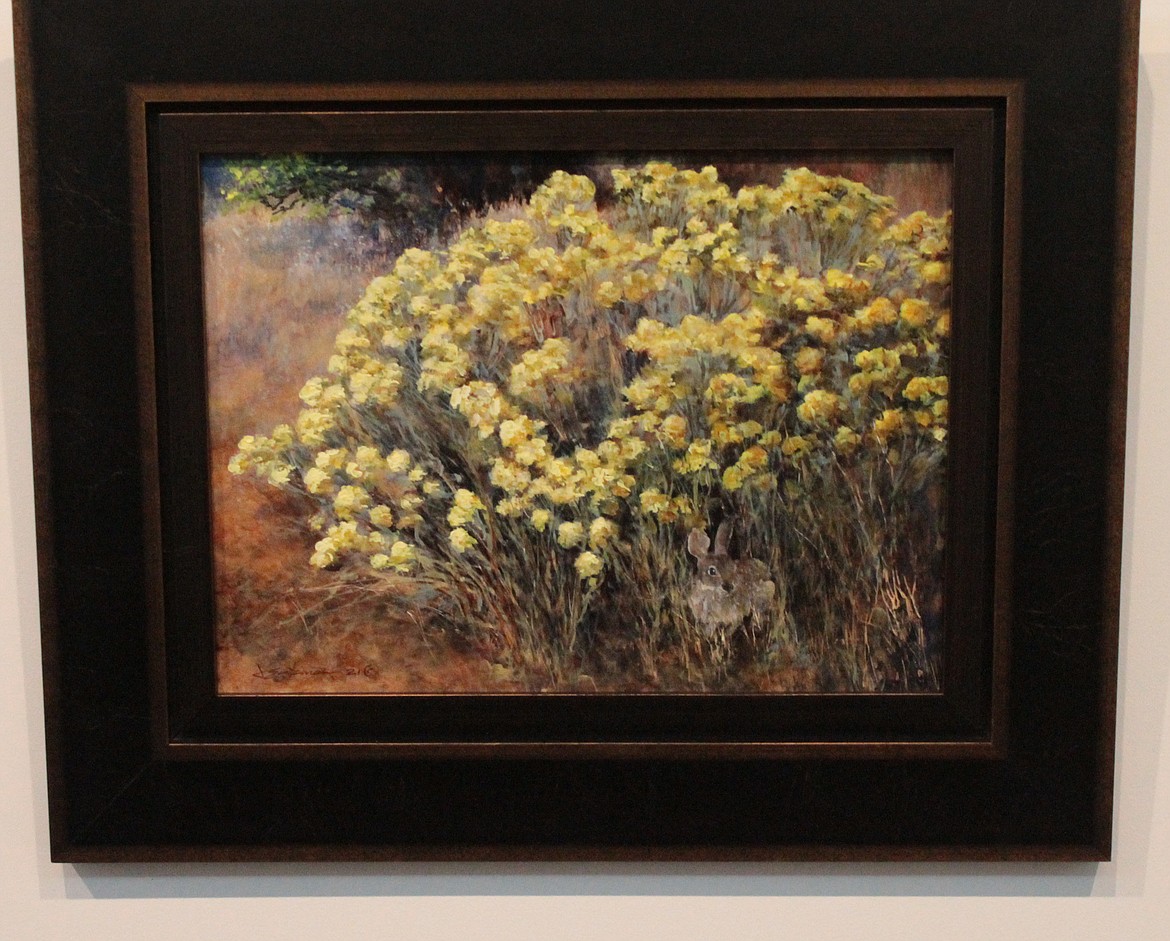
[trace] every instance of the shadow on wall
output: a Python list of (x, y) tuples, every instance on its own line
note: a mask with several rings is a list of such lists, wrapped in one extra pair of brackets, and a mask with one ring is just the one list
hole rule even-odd
[(781, 864), (627, 863), (335, 864), (324, 866), (294, 863), (186, 864), (88, 864), (65, 868), (68, 898), (197, 898), (503, 896), (838, 897), (1086, 897), (1092, 894), (1098, 869), (1097, 863), (999, 864), (969, 863)]

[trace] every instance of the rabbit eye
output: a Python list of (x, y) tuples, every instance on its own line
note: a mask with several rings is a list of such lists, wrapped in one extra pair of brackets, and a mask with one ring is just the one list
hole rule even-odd
[(707, 569), (707, 574), (713, 576), (718, 574), (718, 569), (714, 566), (709, 566)]

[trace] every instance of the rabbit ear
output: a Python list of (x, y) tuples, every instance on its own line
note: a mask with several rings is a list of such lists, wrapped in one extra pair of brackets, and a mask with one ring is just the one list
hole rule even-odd
[(710, 540), (705, 532), (696, 528), (692, 528), (689, 534), (687, 547), (690, 554), (696, 558), (700, 558), (706, 555), (710, 546)]
[(717, 555), (726, 555), (728, 551), (728, 545), (732, 533), (733, 525), (730, 521), (724, 521), (718, 528), (715, 540), (715, 548), (714, 553)]

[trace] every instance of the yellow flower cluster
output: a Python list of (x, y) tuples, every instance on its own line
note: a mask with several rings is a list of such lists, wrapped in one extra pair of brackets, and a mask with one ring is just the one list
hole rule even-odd
[(832, 422), (842, 410), (843, 405), (841, 397), (833, 392), (817, 389), (807, 393), (802, 402), (797, 408), (797, 415), (804, 422), (811, 424), (826, 424)]
[(239, 441), (237, 453), (229, 461), (229, 472), (239, 476), (250, 470), (276, 487), (290, 484), (293, 468), (287, 454), (294, 440), (293, 430), (287, 425), (280, 425), (274, 429), (271, 436), (246, 435)]
[(655, 517), (664, 524), (672, 524), (680, 520), (692, 519), (695, 515), (695, 508), (691, 500), (684, 496), (670, 497), (654, 487), (648, 487), (639, 494), (639, 506), (643, 515)]
[(549, 338), (537, 349), (523, 353), (519, 362), (511, 368), (508, 386), (509, 394), (520, 399), (539, 402), (548, 395), (550, 389), (561, 387), (576, 380), (578, 371), (571, 362), (572, 349), (567, 341), (562, 338)]
[(492, 211), (439, 249), (404, 251), (388, 275), (375, 279), (347, 315), (325, 375), (306, 381), (296, 422), (243, 440), (229, 468), (308, 493), (319, 506), (314, 565), (331, 569), (351, 554), (364, 556), (375, 571), (409, 572), (437, 555), (454, 565), (499, 543), (497, 525), (570, 554), (580, 579), (598, 580), (631, 527), (704, 525), (714, 504), (745, 502), (827, 462), (889, 461), (898, 442), (938, 448), (947, 432), (950, 218), (917, 213), (896, 220), (892, 201), (853, 181), (792, 168), (776, 186), (728, 187), (714, 167), (681, 168), (656, 160), (639, 167), (615, 167), (610, 182), (557, 171), (521, 206)]
[(559, 170), (554, 172), (544, 184), (538, 188), (529, 201), (528, 212), (532, 218), (542, 220), (555, 227), (572, 226), (564, 220), (588, 211), (592, 206), (596, 191), (595, 185), (587, 177), (571, 174)]
[(486, 439), (495, 433), (501, 422), (515, 417), (519, 413), (503, 396), (495, 384), (481, 381), (474, 381), (465, 385), (458, 386), (450, 393), (449, 400), (451, 407), (464, 416), (471, 428), (477, 432), (480, 438)]
[(370, 558), (370, 566), (376, 570), (382, 570), (391, 569), (402, 574), (409, 573), (417, 557), (416, 548), (398, 539), (392, 544), (388, 553), (375, 553)]
[(388, 560), (392, 558), (397, 560), (377, 567), (382, 568), (393, 568), (400, 572), (408, 572), (415, 557), (413, 547), (399, 539), (393, 542), (381, 531), (363, 531), (358, 522), (352, 519), (343, 521), (329, 527), (325, 536), (316, 542), (309, 563), (317, 568), (328, 569), (338, 565), (348, 553), (361, 553), (373, 556), (385, 555)]
[[(726, 468), (722, 475), (722, 484), (727, 491), (732, 492), (740, 489), (746, 482), (754, 480), (761, 483), (761, 475), (768, 465), (768, 452), (762, 447), (756, 444), (742, 452), (735, 463)], [(774, 478), (769, 478), (769, 484), (774, 484)]]
[[(240, 441), (240, 449), (228, 468), (238, 474), (252, 468), (257, 474), (267, 473), (270, 483), (289, 484), (298, 476), (304, 491), (319, 500), (325, 512), (315, 515), (312, 528), (328, 531), (318, 543), (310, 560), (315, 567), (332, 568), (350, 553), (364, 554), (375, 569), (408, 572), (416, 558), (414, 545), (398, 537), (399, 532), (411, 530), (424, 521), (419, 511), (428, 495), (436, 494), (441, 486), (401, 448), (384, 457), (373, 445), (359, 445), (355, 449), (325, 448), (315, 451), (299, 446), (287, 425), (277, 428), (278, 439), (259, 439), (249, 436)], [(278, 442), (283, 449), (281, 481), (273, 480), (273, 470), (264, 463), (274, 460), (270, 445)]]
[(453, 498), (453, 504), (447, 516), (448, 524), (453, 528), (465, 527), (475, 519), (476, 514), (486, 509), (483, 503), (476, 494), (464, 488), (456, 489)]

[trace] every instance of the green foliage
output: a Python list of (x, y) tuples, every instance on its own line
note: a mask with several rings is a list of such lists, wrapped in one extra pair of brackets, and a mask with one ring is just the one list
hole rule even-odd
[(406, 162), (390, 168), (357, 158), (351, 160), (320, 155), (295, 154), (228, 159), (211, 171), (218, 195), (229, 205), (244, 208), (259, 206), (277, 215), (296, 209), (309, 212), (353, 213), (399, 231), (403, 245), (419, 243), (435, 235), (456, 210), (445, 192), (439, 169), (425, 164)]
[(359, 172), (342, 163), (324, 161), (318, 157), (302, 155), (288, 155), (260, 158), (244, 158), (226, 163), (226, 169), (231, 182), (220, 190), (226, 201), (242, 204), (259, 204), (275, 212), (283, 212), (303, 203), (327, 203), (338, 194), (362, 185)]

